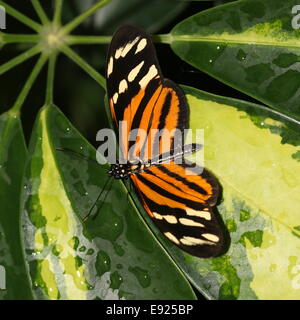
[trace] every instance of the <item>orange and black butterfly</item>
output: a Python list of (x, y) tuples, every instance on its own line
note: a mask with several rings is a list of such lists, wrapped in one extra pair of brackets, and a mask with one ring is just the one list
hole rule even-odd
[[(108, 101), (115, 128), (121, 135), (119, 142), (123, 164), (119, 162), (111, 165), (109, 174), (117, 179), (124, 179), (129, 177), (135, 188), (143, 206), (146, 211), (163, 234), (178, 247), (187, 252), (198, 257), (214, 257), (223, 253), (224, 245), (224, 233), (222, 224), (214, 211), (220, 188), (218, 182), (211, 173), (204, 169), (201, 174), (187, 174), (195, 165), (186, 161), (181, 164), (176, 163), (175, 158), (183, 157), (186, 152), (178, 151), (173, 138), (169, 138), (168, 143), (163, 143), (164, 133), (159, 138), (159, 156), (153, 154), (153, 139), (149, 138), (151, 132), (164, 129), (171, 131), (175, 129), (182, 131), (188, 127), (189, 117), (189, 110), (185, 96), (179, 87), (173, 82), (163, 77), (159, 66), (154, 47), (149, 37), (141, 29), (127, 25), (120, 28), (114, 35), (108, 52), (106, 73)], [(144, 130), (146, 137), (138, 137), (139, 141), (128, 141), (130, 133), (133, 129), (137, 132)], [(135, 159), (139, 162), (132, 163), (129, 150), (134, 146)], [(190, 150), (195, 151), (199, 149), (197, 145), (193, 143)]]

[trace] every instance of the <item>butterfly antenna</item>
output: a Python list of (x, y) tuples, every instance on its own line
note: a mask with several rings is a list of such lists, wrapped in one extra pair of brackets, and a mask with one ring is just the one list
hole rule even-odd
[[(111, 185), (113, 181), (114, 180), (112, 176), (108, 177), (102, 189), (93, 205), (90, 209), (88, 214), (83, 218), (83, 221), (86, 222), (91, 215), (92, 212), (96, 205), (103, 193), (106, 189), (106, 187), (109, 183), (109, 181)], [(95, 217), (95, 219), (102, 206), (106, 198), (108, 193), (110, 190), (110, 188), (109, 188), (106, 193)]]
[(95, 163), (100, 164), (94, 159), (92, 159), (83, 155), (80, 153), (70, 149), (66, 148), (56, 148), (57, 151), (67, 152), (78, 158), (82, 159)]

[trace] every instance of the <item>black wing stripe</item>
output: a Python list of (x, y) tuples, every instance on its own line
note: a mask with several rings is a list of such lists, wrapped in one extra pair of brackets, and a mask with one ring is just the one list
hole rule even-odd
[[(166, 166), (160, 165), (162, 166), (157, 166), (157, 169), (162, 172), (166, 174), (170, 177), (175, 179), (176, 180), (181, 182), (189, 188), (201, 194), (208, 195), (207, 191), (200, 186), (194, 183), (189, 181), (183, 177), (182, 177), (174, 172), (172, 172), (169, 170), (168, 170)], [(150, 172), (152, 171), (150, 170), (149, 170)]]
[[(134, 129), (139, 129), (141, 120), (146, 107), (154, 93), (160, 85), (161, 81), (159, 78), (156, 78), (151, 81), (145, 89), (145, 94), (141, 101), (141, 102), (134, 116), (131, 126), (131, 130)], [(131, 141), (129, 145), (131, 147), (135, 142), (136, 141)], [(157, 100), (160, 97), (158, 96)]]
[(158, 195), (160, 195), (166, 198), (171, 199), (175, 201), (185, 205), (196, 210), (197, 209), (199, 205), (198, 202), (187, 199), (173, 194), (162, 188), (158, 185), (148, 180), (145, 175), (137, 174), (136, 176), (140, 181), (146, 185), (151, 189)]

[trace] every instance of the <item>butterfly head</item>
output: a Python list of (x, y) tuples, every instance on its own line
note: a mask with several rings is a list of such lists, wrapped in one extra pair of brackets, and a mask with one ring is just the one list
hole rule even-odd
[(121, 164), (117, 161), (116, 163), (111, 165), (109, 171), (108, 169), (108, 174), (116, 179), (127, 179), (131, 173), (130, 168), (131, 167), (127, 164)]

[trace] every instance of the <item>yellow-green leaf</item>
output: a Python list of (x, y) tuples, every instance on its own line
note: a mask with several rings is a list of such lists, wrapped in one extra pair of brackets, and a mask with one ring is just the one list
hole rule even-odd
[(223, 194), (218, 209), (230, 233), (230, 246), (228, 252), (221, 257), (210, 259), (200, 259), (185, 254), (185, 264), (177, 255), (177, 251), (173, 250), (175, 260), (204, 295), (213, 299), (300, 299), (300, 213), (300, 123), (285, 116), (261, 106), (233, 99), (216, 96), (188, 87), (184, 87), (191, 111), (191, 129), (204, 129), (204, 142), (205, 166), (217, 176), (222, 186)]

